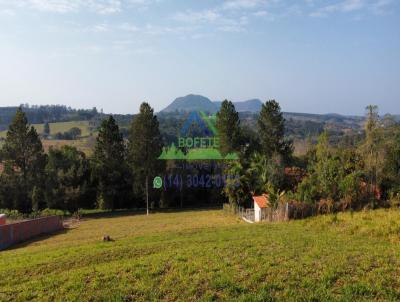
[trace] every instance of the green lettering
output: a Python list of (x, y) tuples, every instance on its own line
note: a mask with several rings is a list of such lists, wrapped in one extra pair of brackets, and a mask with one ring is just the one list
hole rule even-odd
[(213, 147), (215, 148), (219, 148), (220, 146), (220, 141), (219, 137), (214, 137), (214, 142)]
[(186, 138), (186, 145), (188, 148), (192, 148), (193, 146), (193, 139), (189, 137), (190, 138)]

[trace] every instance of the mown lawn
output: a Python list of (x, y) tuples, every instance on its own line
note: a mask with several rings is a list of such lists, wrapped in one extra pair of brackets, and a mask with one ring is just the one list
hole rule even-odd
[[(231, 216), (225, 216), (222, 211), (210, 210), (158, 214), (95, 218), (84, 220), (79, 226), (64, 233), (32, 242), (24, 246), (0, 252), (0, 300), (79, 301), (290, 301), (400, 301), (400, 210), (381, 210), (334, 216), (325, 216), (285, 223), (261, 224), (247, 224)], [(115, 241), (102, 243), (101, 236), (109, 234)]]

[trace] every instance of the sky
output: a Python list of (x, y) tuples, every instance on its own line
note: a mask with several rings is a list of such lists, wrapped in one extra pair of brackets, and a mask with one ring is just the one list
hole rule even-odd
[(97, 108), (109, 113), (137, 113), (141, 102), (147, 101), (159, 112), (177, 97), (192, 93), (204, 95), (212, 100), (227, 100), (237, 101), (258, 98), (263, 101), (274, 99), (280, 103), (283, 111), (317, 113), (364, 114), (365, 105), (374, 104), (379, 106), (381, 114), (387, 113), (400, 114), (400, 0), (157, 0), (0, 0), (0, 106), (14, 106), (22, 103), (37, 104), (62, 104), (76, 108)]

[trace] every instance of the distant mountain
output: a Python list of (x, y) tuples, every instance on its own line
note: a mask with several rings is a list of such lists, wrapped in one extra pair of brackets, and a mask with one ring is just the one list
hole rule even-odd
[[(189, 94), (189, 95), (182, 97), (177, 98), (169, 105), (164, 109), (160, 112), (173, 112), (177, 111), (180, 112), (199, 111), (199, 110), (208, 112), (213, 113), (218, 111), (221, 105), (222, 101), (217, 101), (213, 102), (206, 97), (199, 95)], [(262, 102), (258, 99), (252, 99), (247, 101), (239, 102), (233, 102), (237, 111), (240, 112), (250, 112), (257, 113), (261, 110)]]
[(199, 95), (189, 94), (189, 95), (182, 97), (177, 98), (169, 105), (164, 109), (160, 112), (173, 112), (177, 111), (179, 112), (200, 111), (204, 111), (212, 113), (218, 111), (218, 106), (209, 99), (203, 96)]
[[(258, 113), (261, 109), (263, 103), (258, 99), (251, 99), (249, 100), (237, 102), (233, 102), (233, 103), (235, 106), (236, 111), (241, 112), (247, 112)], [(213, 102), (218, 106), (218, 109), (220, 107), (222, 102), (218, 101)]]

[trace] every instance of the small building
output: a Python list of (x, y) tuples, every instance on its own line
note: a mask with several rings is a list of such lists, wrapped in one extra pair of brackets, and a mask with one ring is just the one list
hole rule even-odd
[(4, 214), (0, 214), (0, 225), (5, 225), (6, 223), (6, 215)]
[(264, 194), (260, 196), (253, 196), (254, 206), (254, 221), (257, 222), (261, 221), (262, 219), (262, 215), (263, 209), (265, 209), (269, 207), (269, 203), (268, 196), (267, 194)]

